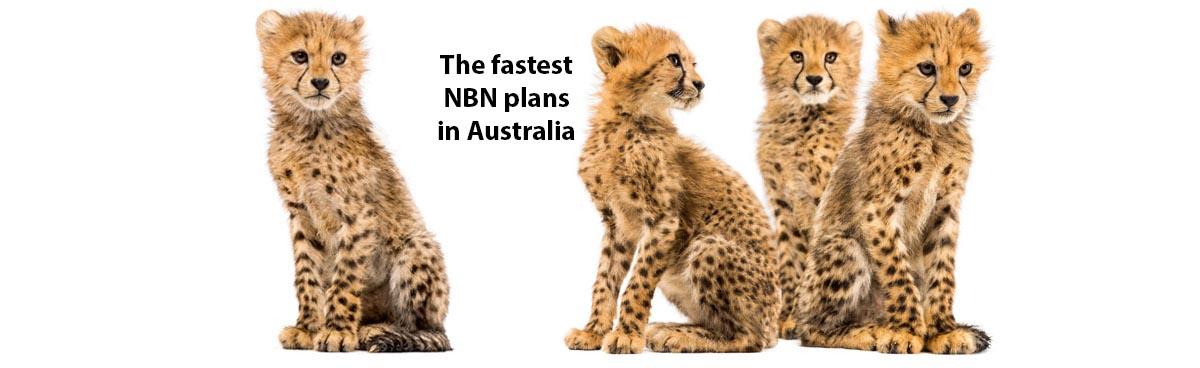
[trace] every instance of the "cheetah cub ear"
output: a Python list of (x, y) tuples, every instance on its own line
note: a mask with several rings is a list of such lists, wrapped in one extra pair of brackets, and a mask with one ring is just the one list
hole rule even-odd
[(978, 12), (973, 8), (969, 8), (957, 17), (958, 19), (967, 23), (974, 27), (979, 27), (980, 23), (980, 17)]
[(877, 17), (877, 30), (882, 40), (886, 36), (897, 35), (899, 25), (896, 19), (889, 15), (884, 10), (878, 10)]
[(855, 21), (851, 21), (843, 27), (843, 33), (847, 36), (852, 48), (858, 49), (861, 48), (863, 40), (863, 33), (862, 28), (859, 23)]
[(264, 45), (263, 48), (270, 40), (271, 36), (275, 35), (280, 25), (283, 21), (283, 16), (275, 10), (266, 10), (258, 18), (256, 27), (257, 29), (257, 35), (260, 41), (260, 45)]
[(769, 55), (772, 48), (779, 42), (779, 38), (782, 31), (783, 25), (778, 21), (771, 19), (765, 19), (760, 25), (758, 29), (758, 39), (760, 47), (760, 53), (765, 60)]
[(361, 32), (362, 29), (365, 22), (364, 18), (361, 16), (357, 16), (352, 22), (352, 24), (356, 32)]
[(621, 43), (625, 36), (622, 32), (612, 26), (607, 26), (600, 29), (594, 34), (592, 42), (593, 50), (599, 67), (603, 74), (607, 76), (621, 61), (624, 56), (621, 50)]

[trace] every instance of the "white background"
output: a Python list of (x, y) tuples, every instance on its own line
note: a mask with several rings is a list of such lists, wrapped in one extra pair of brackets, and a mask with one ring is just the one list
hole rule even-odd
[[(493, 363), (569, 366), (725, 367), (730, 366), (1009, 366), (1022, 363), (1194, 364), (1197, 233), (1197, 79), (1194, 12), (1141, 1), (1124, 6), (935, 2), (750, 1), (704, 7), (682, 2), (608, 1), (587, 4), (447, 1), (420, 3), (282, 1), (176, 4), (6, 2), (0, 27), (0, 231), (3, 295), (0, 299), (0, 366), (34, 366), (82, 363), (136, 365), (408, 366), (474, 366)], [(864, 25), (863, 92), (874, 77), (876, 8), (898, 15), (933, 10), (960, 12), (970, 5), (979, 9), (993, 62), (979, 89), (971, 127), (976, 153), (962, 215), (956, 312), (960, 321), (979, 325), (995, 337), (992, 350), (977, 356), (887, 356), (872, 352), (803, 348), (788, 340), (762, 354), (614, 356), (566, 350), (560, 338), (586, 321), (602, 227), (575, 170), (599, 76), (589, 45), (592, 32), (606, 24), (625, 29), (643, 21), (677, 30), (698, 57), (707, 99), (691, 112), (675, 114), (678, 127), (734, 166), (760, 194), (763, 186), (754, 157), (756, 119), (763, 105), (755, 29), (764, 18), (781, 19), (815, 12)], [(366, 107), (445, 251), (453, 293), (447, 326), (455, 351), (446, 354), (323, 354), (279, 349), (275, 335), (296, 316), (286, 218), (265, 165), (269, 115), (254, 25), (259, 12), (273, 8), (285, 11), (315, 9), (365, 16), (371, 57), (364, 90)], [(473, 119), (494, 123), (561, 121), (577, 129), (576, 141), (437, 142), (437, 120), (459, 123)], [(438, 55), (449, 52), (477, 58), (572, 57), (576, 74), (553, 76), (445, 76)], [(471, 86), (570, 93), (570, 107), (519, 110), (443, 108), (443, 88)], [(670, 304), (656, 298), (652, 321), (682, 320)]]

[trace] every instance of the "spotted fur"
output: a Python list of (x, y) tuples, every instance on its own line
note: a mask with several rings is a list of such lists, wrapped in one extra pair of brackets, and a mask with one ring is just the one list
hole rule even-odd
[(854, 118), (862, 35), (861, 27), (855, 21), (842, 26), (832, 19), (814, 15), (790, 19), (785, 24), (768, 18), (759, 26), (758, 35), (763, 62), (763, 82), (767, 97), (766, 109), (759, 120), (758, 160), (775, 220), (774, 240), (779, 251), (780, 263), (779, 275), (782, 299), (780, 322), (780, 338), (797, 339), (797, 321), (796, 309), (800, 279), (806, 262), (814, 214), (833, 170), (834, 161), (844, 144), (846, 134)]
[[(777, 262), (766, 215), (749, 187), (736, 172), (697, 144), (679, 135), (671, 119), (671, 107), (688, 108), (700, 100), (703, 83), (694, 67), (694, 57), (674, 31), (640, 25), (627, 33), (608, 26), (594, 34), (593, 49), (605, 78), (578, 169), (605, 226), (598, 272), (593, 288), (590, 316), (585, 328), (572, 330), (564, 340), (569, 349), (592, 350), (603, 348), (608, 353), (641, 353), (645, 347), (662, 352), (755, 352), (776, 344), (778, 311)], [(686, 324), (648, 324), (652, 296), (658, 289), (691, 320)], [(633, 271), (618, 304), (618, 292), (629, 270)], [(619, 310), (619, 321), (614, 330), (614, 318)]]
[(979, 77), (987, 69), (986, 47), (979, 36), (979, 15), (973, 8), (958, 16), (942, 13), (925, 13), (911, 19), (895, 19), (881, 11), (877, 20), (880, 37), (878, 80), (872, 88), (863, 130), (854, 136), (836, 162), (832, 180), (818, 207), (814, 238), (802, 282), (800, 335), (804, 345), (881, 351), (888, 353), (915, 353), (925, 351), (942, 354), (976, 353), (987, 349), (991, 340), (981, 329), (956, 323), (952, 310), (955, 286), (954, 267), (960, 205), (972, 153), (966, 122)]
[(268, 163), (290, 219), (299, 315), (294, 326), (286, 327), (278, 337), (283, 348), (338, 352), (360, 350), (381, 351), (443, 351), (451, 349), (442, 327), (448, 304), (448, 285), (439, 245), (426, 229), (403, 180), (384, 147), (378, 141), (360, 103), (359, 84), (366, 53), (362, 46), (362, 17), (351, 21), (327, 14), (308, 12), (287, 16), (269, 10), (260, 16), (257, 23), (268, 95), (273, 113)]

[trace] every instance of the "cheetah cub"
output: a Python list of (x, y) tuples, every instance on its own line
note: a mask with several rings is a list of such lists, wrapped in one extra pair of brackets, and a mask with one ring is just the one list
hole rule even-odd
[(268, 97), (272, 104), (273, 126), (268, 154), (269, 167), (290, 217), (299, 315), (295, 325), (284, 329), (278, 337), (284, 348), (339, 352), (362, 349), (374, 352), (395, 351), (445, 351), (451, 348), (442, 327), (448, 304), (448, 286), (440, 247), (425, 227), (404, 182), (388, 154), (375, 135), (360, 103), (359, 79), (365, 70), (366, 51), (362, 47), (362, 17), (350, 21), (327, 14), (309, 12), (286, 16), (267, 10), (256, 21)]
[(966, 121), (979, 78), (987, 67), (986, 45), (980, 40), (978, 13), (972, 9), (957, 16), (944, 13), (926, 13), (911, 19), (895, 19), (881, 11), (877, 14), (880, 40), (877, 82), (872, 87), (863, 130), (854, 136), (836, 162), (832, 181), (818, 208), (812, 251), (802, 283), (803, 291), (800, 299), (801, 337), (804, 345), (881, 351), (887, 353), (916, 353), (922, 350), (942, 354), (976, 353), (987, 349), (991, 340), (982, 330), (956, 322), (952, 312), (954, 288), (954, 259), (958, 226), (958, 211), (972, 152)]
[(784, 23), (767, 19), (758, 28), (758, 38), (763, 61), (763, 82), (767, 95), (766, 109), (759, 120), (758, 160), (775, 220), (774, 240), (780, 253), (779, 277), (782, 297), (780, 321), (780, 338), (797, 339), (797, 320), (798, 290), (805, 263), (816, 210), (829, 179), (836, 158), (844, 143), (846, 133), (854, 118), (862, 35), (861, 27), (855, 21), (842, 26), (831, 19), (815, 15), (791, 19)]
[[(569, 349), (592, 350), (601, 348), (610, 353), (639, 353), (646, 347), (659, 352), (757, 352), (776, 344), (778, 304), (776, 277), (777, 262), (766, 215), (751, 189), (736, 172), (697, 144), (680, 135), (672, 123), (671, 108), (687, 109), (699, 102), (704, 84), (695, 69), (694, 58), (684, 43), (672, 30), (641, 25), (626, 33), (608, 26), (596, 32), (591, 44), (604, 77), (600, 98), (580, 160), (579, 172), (606, 227), (598, 271), (593, 288), (590, 319), (584, 328), (572, 330), (564, 340)], [(647, 325), (652, 297), (657, 288), (692, 321), (688, 324), (658, 323)], [(618, 328), (613, 329), (618, 293), (635, 257), (634, 270), (621, 297)]]

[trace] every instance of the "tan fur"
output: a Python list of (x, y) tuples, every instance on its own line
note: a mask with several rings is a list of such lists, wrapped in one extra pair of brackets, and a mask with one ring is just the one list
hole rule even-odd
[(758, 162), (766, 185), (768, 201), (774, 211), (775, 227), (774, 240), (780, 253), (780, 281), (782, 300), (780, 320), (780, 338), (796, 339), (798, 318), (796, 312), (799, 284), (806, 260), (814, 216), (838, 154), (843, 147), (846, 133), (854, 118), (862, 35), (861, 27), (855, 22), (843, 25), (822, 16), (811, 15), (790, 19), (785, 24), (769, 19), (760, 24), (758, 37), (763, 60), (763, 82), (767, 97), (766, 109), (759, 120)]
[[(873, 85), (863, 130), (852, 138), (836, 162), (833, 178), (818, 207), (814, 237), (800, 296), (801, 337), (805, 345), (882, 351), (889, 353), (915, 353), (924, 350), (939, 353), (975, 353), (988, 348), (989, 336), (974, 327), (958, 324), (953, 317), (954, 265), (959, 205), (971, 158), (971, 143), (965, 123), (979, 77), (987, 68), (986, 46), (980, 41), (978, 13), (971, 9), (959, 16), (942, 13), (926, 13), (911, 19), (898, 20), (879, 12), (880, 53), (877, 82)], [(959, 96), (955, 104), (946, 103), (942, 97)], [(973, 65), (968, 73), (960, 74), (965, 63)], [(936, 72), (923, 75), (921, 64)]]
[[(776, 275), (777, 262), (766, 216), (752, 191), (736, 172), (695, 143), (681, 136), (671, 121), (671, 107), (687, 108), (699, 101), (702, 83), (695, 70), (693, 55), (673, 31), (642, 25), (626, 33), (606, 26), (593, 37), (593, 49), (605, 78), (578, 170), (606, 227), (589, 320), (585, 328), (571, 331), (564, 340), (570, 349), (592, 350), (601, 348), (610, 353), (640, 353), (644, 347), (666, 352), (710, 352), (759, 351), (776, 344), (778, 307)], [(688, 324), (653, 324), (647, 327), (651, 298), (658, 289), (692, 321)], [(633, 272), (621, 298), (618, 328), (613, 329), (619, 288), (632, 266)]]
[[(442, 328), (448, 304), (448, 284), (439, 246), (426, 229), (403, 180), (383, 146), (377, 140), (359, 102), (359, 80), (363, 72), (366, 53), (361, 44), (362, 17), (350, 21), (327, 14), (309, 12), (286, 16), (270, 10), (259, 16), (257, 31), (262, 51), (267, 93), (272, 104), (273, 126), (268, 154), (269, 168), (290, 217), (299, 316), (295, 325), (285, 328), (278, 337), (284, 348), (326, 351), (352, 351), (358, 349), (377, 351), (444, 351), (450, 348)], [(328, 79), (322, 90), (314, 80)], [(306, 56), (302, 62), (294, 55), (301, 52)]]

